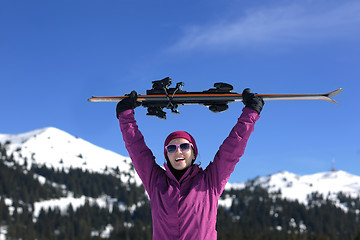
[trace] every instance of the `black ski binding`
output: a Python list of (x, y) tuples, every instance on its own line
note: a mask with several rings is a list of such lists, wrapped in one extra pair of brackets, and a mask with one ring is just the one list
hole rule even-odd
[[(200, 92), (190, 92), (182, 91), (182, 87), (184, 86), (184, 82), (178, 82), (175, 88), (169, 88), (172, 82), (172, 80), (169, 76), (161, 80), (157, 80), (152, 82), (152, 89), (146, 91), (147, 95), (165, 95), (168, 100), (160, 101), (143, 102), (142, 105), (148, 109), (147, 115), (152, 116), (158, 117), (162, 119), (166, 119), (166, 112), (163, 111), (163, 108), (171, 109), (171, 113), (179, 113), (178, 109), (178, 105), (182, 105), (189, 102), (186, 101), (182, 102), (174, 102), (173, 98), (177, 94), (214, 94), (229, 93), (233, 90), (233, 86), (229, 84), (220, 82), (213, 84), (215, 88), (211, 88), (208, 90)], [(224, 111), (228, 109), (227, 101), (209, 101), (207, 102), (200, 102), (198, 103), (208, 107), (213, 112), (220, 112)]]

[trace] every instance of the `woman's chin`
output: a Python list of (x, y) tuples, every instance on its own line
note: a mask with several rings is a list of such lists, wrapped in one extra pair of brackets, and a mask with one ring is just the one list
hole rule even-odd
[(179, 162), (175, 163), (173, 167), (174, 167), (174, 169), (178, 170), (182, 170), (186, 168), (186, 164), (185, 161), (180, 163)]

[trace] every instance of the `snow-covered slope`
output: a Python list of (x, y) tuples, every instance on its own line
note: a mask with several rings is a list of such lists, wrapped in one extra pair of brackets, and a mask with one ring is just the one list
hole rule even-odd
[[(44, 165), (58, 169), (80, 168), (93, 172), (113, 174), (115, 169), (118, 168), (122, 174), (120, 174), (121, 180), (125, 182), (130, 178), (131, 180), (135, 179), (136, 183), (141, 184), (140, 180), (136, 173), (132, 170), (130, 159), (113, 152), (94, 145), (80, 138), (75, 137), (65, 132), (55, 128), (50, 127), (16, 135), (0, 134), (0, 143), (6, 147), (8, 155), (13, 154), (15, 160), (20, 164), (24, 164), (26, 159), (27, 167), (30, 169), (32, 164)], [(263, 177), (259, 177), (251, 181), (234, 184), (227, 184), (226, 189), (232, 188), (241, 189), (250, 184), (260, 186), (267, 189), (270, 193), (273, 192), (281, 191), (283, 197), (289, 200), (297, 200), (301, 203), (307, 204), (307, 196), (313, 192), (317, 192), (330, 199), (335, 199), (337, 194), (341, 192), (352, 197), (360, 197), (360, 176), (352, 175), (343, 171), (326, 172), (309, 175), (301, 176), (288, 172), (285, 171)], [(229, 199), (228, 203), (232, 203)]]
[[(307, 196), (312, 193), (317, 192), (327, 198), (335, 201), (337, 193), (341, 192), (353, 198), (360, 197), (360, 176), (356, 176), (343, 171), (337, 171), (325, 172), (309, 175), (300, 176), (289, 172), (285, 171), (263, 177), (259, 177), (251, 181), (254, 186), (256, 185), (268, 189), (269, 192), (276, 192), (280, 190), (283, 198), (290, 200), (297, 200), (301, 203), (307, 204)], [(228, 189), (232, 188), (241, 189), (250, 184), (250, 181), (245, 183), (237, 184), (229, 184), (225, 187)]]
[(13, 154), (15, 161), (21, 164), (27, 163), (28, 168), (31, 168), (32, 164), (43, 165), (57, 169), (80, 168), (91, 172), (112, 173), (117, 168), (124, 173), (120, 176), (123, 181), (127, 181), (129, 174), (138, 184), (141, 181), (131, 168), (131, 160), (127, 157), (125, 157), (113, 152), (94, 145), (80, 138), (75, 137), (57, 128), (50, 127), (31, 131), (26, 133), (13, 135), (7, 134), (0, 134), (0, 143), (6, 147), (8, 155)]
[[(96, 146), (80, 138), (75, 137), (61, 130), (51, 127), (20, 134), (0, 134), (0, 143), (6, 150), (8, 157), (12, 155), (15, 162), (29, 169), (35, 165), (42, 167), (44, 165), (48, 168), (52, 168), (66, 171), (70, 169), (80, 168), (87, 171), (105, 174), (110, 174), (119, 178), (126, 184), (129, 181), (138, 185), (142, 184), (140, 179), (132, 167), (130, 158), (122, 156), (114, 152)], [(87, 202), (98, 205), (99, 207), (111, 209), (114, 204), (118, 204), (119, 210), (133, 210), (142, 205), (141, 201), (129, 206), (115, 198), (104, 194), (96, 198), (85, 196), (75, 197), (72, 191), (67, 190), (63, 192), (67, 195), (59, 198), (42, 200), (36, 202), (28, 208), (33, 212), (34, 222), (42, 209), (47, 210), (56, 208), (65, 212), (70, 204), (75, 209), (83, 205)], [(10, 214), (14, 213), (13, 199), (5, 197), (5, 203), (8, 207)], [(5, 239), (7, 229), (6, 226), (0, 228), (0, 239)], [(45, 184), (46, 180), (43, 176), (38, 175), (33, 177), (38, 180), (41, 184)], [(11, 160), (4, 163), (11, 167), (14, 163)], [(107, 229), (100, 234), (105, 235), (110, 235)], [(4, 156), (1, 160), (8, 159)], [(24, 175), (28, 172), (24, 170)]]

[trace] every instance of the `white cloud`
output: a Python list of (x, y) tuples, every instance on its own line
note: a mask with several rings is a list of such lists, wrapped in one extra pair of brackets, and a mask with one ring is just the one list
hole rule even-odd
[(338, 39), (359, 38), (360, 34), (360, 2), (355, 1), (351, 2), (342, 2), (342, 5), (310, 4), (280, 6), (264, 9), (258, 9), (246, 12), (246, 14), (232, 21), (226, 20), (206, 26), (189, 26), (185, 31), (184, 36), (171, 48), (174, 50), (211, 49), (236, 48), (266, 46), (270, 44), (292, 44), (322, 42), (328, 40)]

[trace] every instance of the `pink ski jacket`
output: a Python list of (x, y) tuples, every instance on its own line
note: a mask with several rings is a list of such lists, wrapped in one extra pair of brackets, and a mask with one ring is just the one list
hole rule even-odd
[(153, 227), (153, 239), (156, 240), (192, 240), (213, 240), (217, 239), (216, 223), (218, 200), (236, 164), (244, 153), (247, 141), (250, 135), (253, 132), (255, 123), (259, 118), (258, 112), (246, 107), (228, 136), (220, 147), (213, 160), (204, 170), (196, 165), (190, 166), (179, 181), (175, 178), (166, 164), (164, 164), (165, 170), (157, 164), (151, 151), (146, 145), (143, 136), (139, 130), (135, 120), (133, 110), (127, 110), (119, 114), (120, 127), (126, 147), (135, 168), (142, 181), (150, 199)]

